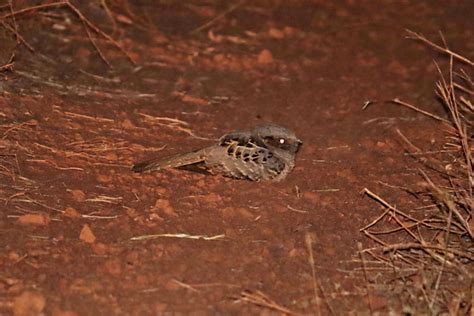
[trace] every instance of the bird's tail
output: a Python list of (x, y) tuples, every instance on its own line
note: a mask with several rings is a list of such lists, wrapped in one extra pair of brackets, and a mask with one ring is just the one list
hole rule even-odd
[(143, 172), (153, 170), (161, 170), (169, 168), (176, 168), (195, 164), (204, 161), (205, 157), (201, 149), (197, 151), (184, 154), (180, 154), (173, 156), (165, 158), (156, 158), (135, 164), (132, 169), (135, 172)]

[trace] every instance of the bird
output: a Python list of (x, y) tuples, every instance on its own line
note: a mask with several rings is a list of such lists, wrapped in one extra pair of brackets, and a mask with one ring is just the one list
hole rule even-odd
[(236, 179), (244, 179), (254, 181), (269, 181), (278, 182), (282, 180), (291, 172), (295, 165), (295, 157), (302, 142), (291, 130), (275, 124), (268, 123), (255, 126), (252, 130), (236, 131), (230, 132), (222, 136), (216, 144), (197, 150), (164, 158), (157, 158), (137, 163), (131, 168), (135, 172), (140, 172), (178, 168), (195, 167), (213, 174), (217, 174)]

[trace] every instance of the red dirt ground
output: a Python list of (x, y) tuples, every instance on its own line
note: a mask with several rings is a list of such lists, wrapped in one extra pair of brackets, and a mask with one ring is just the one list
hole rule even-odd
[[(371, 244), (358, 230), (379, 216), (379, 206), (359, 193), (366, 187), (405, 208), (416, 202), (394, 187), (418, 181), (416, 161), (403, 155), (404, 150), (396, 129), (425, 149), (438, 148), (442, 139), (441, 124), (400, 106), (382, 103), (361, 110), (366, 100), (385, 100), (400, 97), (440, 116), (446, 115), (434, 100), (433, 84), (438, 74), (432, 60), (440, 56), (417, 42), (404, 39), (407, 28), (435, 39), (440, 29), (453, 50), (474, 52), (473, 1), (444, 1), (442, 5), (427, 1), (345, 1), (256, 1), (231, 7), (227, 1), (165, 1), (153, 6), (154, 1), (141, 1), (127, 7), (126, 1), (109, 1), (117, 26), (116, 30), (98, 0), (79, 7), (84, 15), (118, 40), (138, 65), (132, 65), (120, 51), (92, 32), (94, 39), (113, 68), (107, 67), (91, 44), (79, 19), (66, 7), (53, 7), (16, 16), (17, 30), (34, 51), (16, 43), (15, 35), (1, 28), (0, 63), (5, 64), (15, 51), (13, 72), (2, 71), (0, 106), (0, 314), (94, 315), (203, 314), (270, 314), (280, 312), (246, 301), (241, 293), (263, 293), (278, 305), (296, 313), (313, 313), (316, 305), (306, 236), (311, 236), (317, 281), (325, 292), (323, 314), (330, 308), (335, 314), (368, 313), (361, 273), (357, 273), (357, 243)], [(131, 165), (140, 160), (182, 152), (208, 145), (227, 131), (251, 127), (262, 122), (274, 122), (293, 129), (304, 143), (297, 157), (297, 166), (287, 179), (279, 183), (241, 181), (177, 170), (142, 174), (131, 173)], [(373, 296), (372, 308), (381, 311), (401, 306), (392, 304), (389, 296)], [(132, 237), (168, 233), (176, 236), (134, 241)], [(221, 236), (213, 240), (181, 238), (177, 234)], [(19, 2), (14, 10), (27, 7), (27, 2)], [(212, 21), (205, 29), (196, 28)], [(227, 14), (212, 20), (227, 9)]]

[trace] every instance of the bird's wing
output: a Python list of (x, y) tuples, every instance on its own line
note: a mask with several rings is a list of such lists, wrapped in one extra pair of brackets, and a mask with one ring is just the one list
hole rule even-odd
[(170, 168), (176, 168), (199, 163), (204, 161), (206, 157), (205, 152), (206, 148), (193, 152), (171, 156), (166, 158), (156, 158), (135, 164), (132, 169), (135, 172), (142, 172), (152, 170), (160, 170)]
[[(243, 142), (241, 137), (236, 139), (229, 139), (224, 143), (221, 144), (224, 150), (228, 160), (226, 160), (228, 168), (226, 168), (233, 177), (238, 178), (247, 178), (253, 180), (257, 180), (261, 178), (273, 178), (278, 176), (286, 166), (283, 161), (275, 156), (268, 148), (260, 146), (252, 139), (248, 138), (246, 142)], [(216, 164), (216, 162), (206, 161), (209, 164)]]

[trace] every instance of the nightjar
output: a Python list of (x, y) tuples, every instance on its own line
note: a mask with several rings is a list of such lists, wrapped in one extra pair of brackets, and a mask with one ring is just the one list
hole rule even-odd
[(214, 174), (218, 174), (237, 179), (246, 179), (254, 181), (266, 180), (279, 181), (285, 178), (293, 168), (295, 164), (295, 156), (302, 143), (292, 131), (280, 126), (272, 124), (266, 124), (257, 126), (249, 131), (236, 131), (228, 133), (221, 137), (217, 144), (188, 153), (180, 154), (166, 158), (156, 158), (133, 165), (133, 171), (137, 172), (194, 166)]

